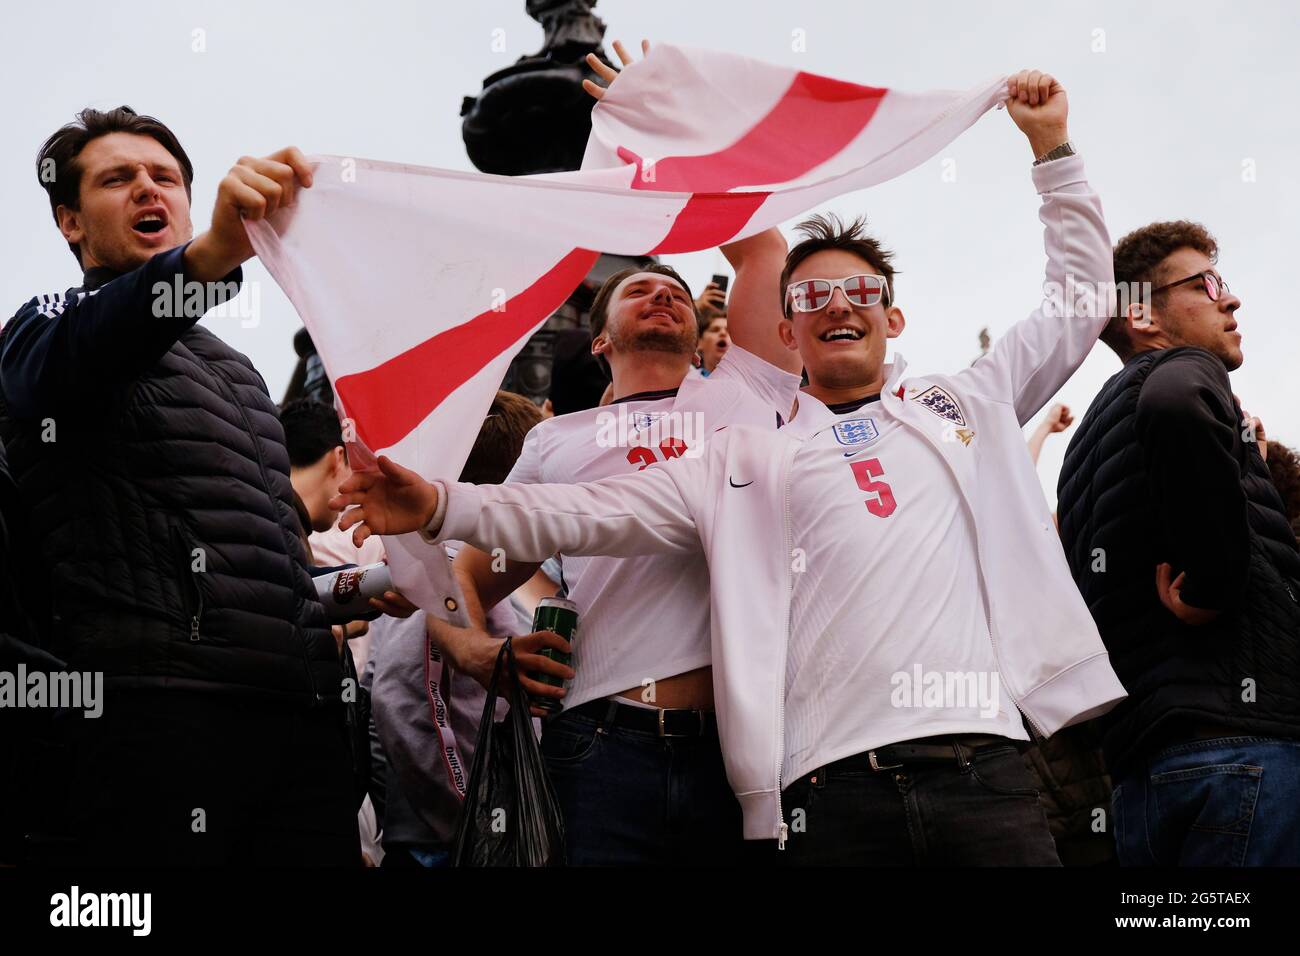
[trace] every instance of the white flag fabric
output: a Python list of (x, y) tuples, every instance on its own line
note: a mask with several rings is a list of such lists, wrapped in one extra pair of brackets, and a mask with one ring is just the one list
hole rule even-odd
[[(314, 186), (299, 192), (297, 205), (247, 227), (256, 253), (297, 309), (323, 360), (342, 413), (355, 431), (354, 455), (382, 452), (429, 477), (457, 478), (507, 367), (529, 337), (581, 282), (601, 252), (635, 255), (684, 252), (715, 247), (770, 228), (835, 196), (883, 182), (932, 157), (1004, 97), (1005, 76), (964, 92), (909, 93), (841, 81), (728, 54), (663, 45), (626, 69), (592, 113), (593, 126), (581, 171), (506, 177), (317, 155)], [(395, 582), (415, 603), (455, 620), (453, 588), (441, 570), (418, 566), (433, 550), (418, 541), (387, 538)]]

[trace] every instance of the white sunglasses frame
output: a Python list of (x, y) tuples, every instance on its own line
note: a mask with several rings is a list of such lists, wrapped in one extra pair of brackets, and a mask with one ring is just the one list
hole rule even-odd
[[(881, 275), (868, 273), (861, 273), (839, 279), (820, 278), (816, 277), (788, 283), (786, 289), (786, 299), (791, 313), (810, 314), (828, 307), (837, 288), (841, 291), (850, 305), (859, 308), (868, 308), (883, 301), (887, 308), (891, 303), (891, 292), (887, 278)], [(794, 286), (811, 281), (821, 281), (831, 284), (831, 291), (826, 304), (815, 309), (802, 310), (795, 307), (794, 296)], [(858, 278), (871, 278), (879, 281), (881, 285), (880, 298), (869, 305), (860, 306), (853, 302), (844, 286), (849, 281)]]

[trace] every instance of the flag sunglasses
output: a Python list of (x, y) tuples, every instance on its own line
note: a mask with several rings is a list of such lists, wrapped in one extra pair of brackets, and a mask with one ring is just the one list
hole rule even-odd
[(859, 307), (873, 306), (884, 300), (888, 303), (889, 290), (886, 277), (870, 274), (861, 274), (838, 279), (809, 279), (788, 284), (786, 291), (787, 300), (793, 312), (815, 312), (828, 305), (836, 288), (841, 289), (850, 304)]

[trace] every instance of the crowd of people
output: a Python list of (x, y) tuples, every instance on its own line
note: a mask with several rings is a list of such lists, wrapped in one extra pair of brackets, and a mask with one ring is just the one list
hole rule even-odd
[[(559, 338), (546, 407), (498, 392), (457, 482), (422, 476), (387, 458), (357, 470), (319, 360), (277, 406), (254, 366), (196, 320), (237, 292), (251, 250), (243, 223), (294, 203), (313, 171), (296, 148), (238, 162), (220, 183), (210, 230), (194, 238), (189, 212), (193, 165), (168, 127), (127, 108), (85, 111), (46, 140), (37, 160), (54, 219), (84, 275), (77, 287), (31, 298), (0, 331), (0, 672), (103, 674), (102, 714), (63, 705), (0, 709), (0, 862), (31, 864), (287, 864), (434, 868), (449, 863), (494, 665), (508, 637), (541, 724), (540, 748), (563, 815), (566, 860), (575, 865), (1300, 865), (1300, 471), (1297, 456), (1241, 408), (1228, 376), (1244, 362), (1238, 298), (1220, 275), (1215, 237), (1192, 221), (1152, 222), (1113, 242), (1069, 131), (1065, 91), (1050, 74), (1024, 70), (1008, 80), (1007, 112), (1028, 141), (1045, 240), (1044, 302), (966, 369), (919, 375), (886, 346), (906, 329), (893, 252), (860, 221), (812, 216), (792, 247), (776, 229), (722, 247), (735, 277), (695, 295), (674, 268), (658, 263), (617, 272), (597, 292), (586, 328)], [(314, 580), (386, 560), (380, 535), (421, 533), (431, 561), (451, 561), (471, 626), (457, 627), (390, 588), (341, 621), (326, 614)], [(1027, 443), (1024, 433), (1101, 339), (1122, 363), (1082, 416), (1054, 405)], [(1044, 440), (1073, 427), (1052, 513), (1034, 468)], [(576, 640), (531, 627), (537, 602), (562, 595), (579, 609)], [(159, 311), (154, 286), (193, 283), (204, 308)], [(631, 422), (628, 443), (599, 440), (611, 413)], [(1064, 304), (1064, 288), (1094, 291)]]

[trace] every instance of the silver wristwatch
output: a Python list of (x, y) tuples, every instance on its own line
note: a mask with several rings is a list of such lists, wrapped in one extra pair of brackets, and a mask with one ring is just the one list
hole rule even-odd
[(1067, 141), (1050, 150), (1035, 160), (1033, 165), (1040, 165), (1075, 154), (1076, 152), (1071, 142)]

